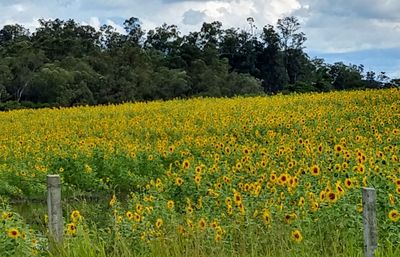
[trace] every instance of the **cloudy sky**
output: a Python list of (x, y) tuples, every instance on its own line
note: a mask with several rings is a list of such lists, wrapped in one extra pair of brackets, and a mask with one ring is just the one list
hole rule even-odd
[(137, 17), (142, 21), (144, 29), (149, 30), (164, 23), (177, 24), (182, 32), (198, 30), (203, 22), (221, 21), (225, 27), (249, 28), (246, 21), (247, 17), (254, 17), (256, 26), (260, 29), (267, 24), (275, 24), (278, 18), (291, 15), (298, 17), (301, 21), (303, 30), (308, 38), (306, 45), (306, 52), (312, 57), (316, 56), (324, 58), (328, 62), (342, 61), (346, 63), (364, 64), (366, 70), (385, 71), (393, 77), (400, 75), (400, 1), (395, 0), (245, 0), (89, 0), (0, 0), (0, 26), (17, 23), (22, 24), (34, 31), (38, 19), (42, 18), (49, 19), (59, 18), (64, 19), (72, 18), (81, 23), (88, 24), (98, 27), (102, 24), (109, 24), (121, 30), (123, 21), (130, 17)]

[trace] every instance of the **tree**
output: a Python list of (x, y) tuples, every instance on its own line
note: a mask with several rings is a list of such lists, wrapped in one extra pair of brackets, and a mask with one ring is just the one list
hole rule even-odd
[(396, 79), (392, 79), (390, 82), (393, 86), (400, 87), (400, 79), (398, 78), (394, 78)]
[(12, 79), (12, 75), (10, 70), (8, 66), (0, 61), (0, 102), (3, 102), (8, 100), (9, 98), (10, 100), (10, 95), (7, 91), (7, 88), (10, 83)]
[(32, 85), (29, 90), (29, 96), (28, 100), (35, 102), (42, 103), (46, 103), (64, 105), (69, 105), (69, 100), (75, 92), (71, 89), (73, 82), (73, 77), (72, 73), (54, 64), (48, 64), (43, 66), (39, 71), (35, 73), (32, 79)]
[(101, 33), (97, 32), (93, 27), (80, 25), (72, 19), (65, 21), (59, 19), (49, 20), (39, 19), (40, 26), (32, 36), (32, 41), (35, 48), (43, 51), (50, 60), (61, 60), (67, 56), (82, 57), (88, 55), (90, 55), (99, 50), (100, 46), (100, 37)]
[(366, 72), (365, 80), (364, 81), (365, 87), (370, 88), (378, 88), (382, 86), (381, 82), (377, 81), (376, 73), (373, 71), (370, 71)]
[(380, 83), (381, 81), (382, 86), (389, 86), (390, 77), (386, 75), (386, 72), (380, 72), (380, 73), (377, 78)]
[(188, 96), (188, 93), (190, 89), (188, 81), (189, 79), (185, 71), (174, 69), (169, 69), (165, 67), (161, 67), (159, 70), (155, 71), (152, 77), (156, 87), (157, 91), (154, 96), (154, 98), (159, 99), (170, 99), (178, 97), (184, 97)]
[(284, 63), (287, 74), (289, 78), (289, 83), (293, 84), (297, 82), (299, 73), (301, 73), (302, 63), (305, 57), (305, 55), (303, 51), (304, 47), (303, 45), (306, 40), (305, 34), (299, 31), (301, 27), (299, 22), (297, 18), (293, 16), (287, 17), (278, 20), (277, 24), (277, 28), (279, 32), (280, 38), (280, 45), (283, 51), (284, 55)]
[(262, 81), (265, 92), (274, 92), (281, 91), (288, 80), (287, 73), (285, 69), (283, 55), (281, 51), (280, 40), (279, 36), (272, 25), (268, 25), (263, 28), (263, 32), (261, 36), (262, 40), (264, 46), (262, 51), (259, 54), (257, 60), (257, 65), (260, 71), (260, 78)]
[(323, 59), (319, 58), (314, 58), (311, 62), (313, 69), (311, 73), (311, 82), (310, 82), (317, 91), (328, 91), (332, 90), (332, 78), (329, 72), (330, 72), (330, 67), (326, 64), (325, 63)]
[(228, 58), (231, 67), (233, 71), (241, 73), (248, 73), (253, 75), (257, 75), (258, 71), (256, 66), (257, 54), (258, 49), (261, 49), (262, 47), (258, 40), (250, 33), (243, 30), (239, 31), (238, 29), (231, 28), (223, 31), (219, 45), (220, 56), (223, 58)]
[(0, 31), (0, 46), (6, 46), (21, 41), (29, 40), (29, 30), (18, 24), (14, 24), (16, 25), (5, 25)]
[(100, 28), (100, 45), (101, 49), (108, 51), (114, 51), (122, 47), (122, 46), (125, 42), (126, 38), (122, 35), (118, 33), (116, 29), (110, 25), (102, 25)]
[(160, 27), (158, 27), (154, 30), (150, 30), (147, 34), (147, 38), (145, 42), (145, 47), (155, 49), (159, 51), (165, 55), (167, 55), (174, 51), (179, 45), (178, 39), (180, 39), (178, 30), (176, 25), (168, 25), (165, 23)]
[(361, 70), (359, 66), (353, 65), (346, 65), (341, 62), (337, 62), (332, 65), (330, 65), (330, 69), (329, 74), (331, 75), (332, 79), (332, 84), (335, 89), (340, 90), (352, 88), (359, 88), (363, 86), (361, 79), (362, 79)]
[(127, 40), (128, 42), (132, 42), (133, 44), (138, 45), (141, 43), (142, 37), (143, 37), (145, 33), (142, 29), (141, 27), (141, 23), (139, 19), (135, 17), (132, 17), (124, 21), (124, 28), (127, 34)]
[(8, 57), (4, 60), (6, 65), (8, 66), (12, 74), (12, 78), (6, 90), (12, 94), (15, 101), (20, 102), (25, 92), (30, 85), (35, 72), (39, 70), (41, 66), (45, 63), (46, 59), (43, 52), (34, 50), (30, 43), (25, 42), (21, 42), (19, 46), (19, 54), (16, 56), (12, 56)]

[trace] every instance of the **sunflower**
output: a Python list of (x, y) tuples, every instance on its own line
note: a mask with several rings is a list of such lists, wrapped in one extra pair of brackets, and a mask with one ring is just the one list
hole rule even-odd
[(238, 205), (239, 210), (242, 215), (246, 215), (244, 214), (246, 213), (244, 205), (241, 201)]
[(203, 218), (201, 218), (198, 222), (198, 226), (200, 230), (204, 230), (205, 229), (207, 224), (205, 219)]
[(227, 206), (227, 211), (228, 215), (232, 215), (233, 213), (233, 207), (230, 205)]
[(167, 208), (169, 209), (173, 209), (175, 204), (173, 200), (169, 200), (167, 203)]
[(161, 186), (162, 182), (160, 178), (157, 178), (156, 181), (155, 186), (156, 184), (156, 188), (157, 187)]
[(284, 191), (280, 192), (279, 198), (282, 200), (285, 200), (286, 198), (286, 196), (284, 192), (282, 192)]
[(199, 186), (201, 181), (201, 176), (200, 175), (196, 175), (194, 178), (195, 183)]
[(313, 165), (310, 170), (311, 174), (314, 176), (319, 176), (320, 174), (320, 169), (318, 165)]
[(284, 220), (287, 224), (291, 224), (292, 222), (293, 221), (297, 219), (297, 215), (294, 213), (289, 213), (291, 214), (287, 214), (284, 216)]
[(177, 229), (178, 233), (181, 233), (179, 234), (184, 235), (186, 232), (185, 228), (183, 227), (185, 226), (180, 225), (180, 227), (179, 225)]
[(389, 219), (394, 222), (397, 222), (400, 218), (400, 213), (396, 210), (391, 210), (388, 215)]
[(300, 243), (303, 239), (303, 237), (300, 231), (296, 229), (295, 231), (294, 229), (291, 233), (291, 239), (296, 243)]
[(263, 160), (261, 162), (261, 167), (264, 168), (267, 166), (267, 162)]
[(184, 169), (189, 169), (190, 165), (190, 162), (188, 160), (184, 160), (182, 166)]
[(311, 204), (310, 208), (311, 212), (316, 212), (319, 208), (319, 206), (318, 202), (315, 201), (314, 200)]
[(190, 206), (189, 205), (186, 209), (186, 213), (189, 214), (189, 215), (193, 213), (193, 208)]
[(216, 242), (220, 242), (222, 239), (222, 235), (217, 233), (217, 235), (216, 233), (214, 238)]
[(159, 217), (156, 221), (155, 226), (157, 229), (160, 229), (163, 224), (163, 220), (160, 218)]
[(230, 184), (231, 183), (231, 179), (229, 177), (225, 176), (223, 176), (223, 179), (226, 184)]
[(140, 222), (141, 220), (141, 215), (139, 213), (135, 212), (133, 215), (133, 220), (136, 222)]
[(356, 173), (363, 174), (365, 173), (365, 166), (361, 164), (360, 163), (357, 167), (356, 171), (358, 172)]
[(267, 225), (269, 225), (271, 222), (271, 215), (269, 211), (268, 210), (264, 210), (263, 215), (262, 215), (264, 223)]
[(175, 184), (179, 186), (181, 186), (183, 183), (183, 179), (179, 177), (178, 176), (175, 180)]
[(289, 175), (285, 173), (284, 173), (280, 175), (278, 179), (278, 184), (283, 185), (285, 185), (287, 182), (289, 178)]
[(347, 178), (346, 178), (344, 182), (345, 186), (345, 187), (349, 189), (353, 187), (353, 183), (351, 179)]
[(127, 218), (130, 220), (132, 220), (134, 216), (134, 215), (131, 211), (127, 211), (126, 214)]
[(137, 205), (136, 203), (136, 212), (140, 214), (140, 212), (141, 214), (144, 208), (142, 207), (144, 206), (138, 203)]
[(297, 186), (298, 184), (298, 178), (296, 177), (290, 177), (289, 181), (289, 185), (293, 188)]
[(389, 199), (389, 203), (392, 207), (395, 203), (395, 197), (391, 194), (388, 195)]
[(2, 220), (6, 220), (11, 218), (13, 215), (11, 212), (2, 212), (2, 216), (1, 214)]
[(331, 191), (327, 193), (327, 199), (330, 201), (328, 202), (334, 203), (336, 202), (338, 198), (336, 193)]
[(270, 175), (270, 180), (271, 182), (275, 182), (277, 178), (277, 176), (275, 172), (272, 172)]
[(322, 190), (319, 195), (319, 198), (321, 202), (325, 201), (326, 197), (326, 192), (323, 190)]
[(234, 195), (234, 200), (237, 205), (238, 205), (240, 202), (241, 204), (242, 198), (239, 192), (235, 192)]
[(79, 211), (78, 210), (74, 210), (74, 212), (73, 210), (70, 216), (73, 221), (76, 222), (81, 219), (81, 215)]
[(115, 195), (114, 193), (109, 203), (110, 206), (112, 207), (116, 204), (117, 200), (116, 196)]
[(203, 200), (201, 196), (200, 196), (197, 201), (196, 207), (197, 209), (201, 209), (203, 206)]
[(17, 229), (13, 228), (9, 229), (7, 233), (9, 237), (15, 239), (19, 237), (20, 237), (20, 233)]
[(194, 227), (194, 225), (192, 221), (193, 220), (188, 219), (186, 220), (187, 226), (191, 229), (195, 228)]
[(368, 186), (368, 181), (367, 176), (364, 176), (362, 180), (363, 186), (366, 187)]
[(67, 225), (67, 234), (71, 236), (75, 236), (77, 232), (77, 229), (75, 224), (74, 223), (70, 223), (68, 224)]
[(202, 172), (202, 167), (200, 166), (196, 166), (195, 170), (196, 174), (198, 174)]
[(305, 203), (305, 198), (304, 197), (300, 197), (299, 201), (298, 202), (298, 206), (303, 207)]
[(338, 144), (334, 146), (334, 149), (336, 153), (338, 153), (342, 152), (344, 148), (343, 147), (342, 145)]
[(341, 196), (345, 194), (345, 192), (341, 185), (339, 184), (336, 185), (336, 189), (337, 191), (339, 196)]
[(216, 220), (212, 220), (214, 221), (210, 223), (210, 227), (214, 229), (216, 229), (217, 226), (218, 228), (218, 221)]

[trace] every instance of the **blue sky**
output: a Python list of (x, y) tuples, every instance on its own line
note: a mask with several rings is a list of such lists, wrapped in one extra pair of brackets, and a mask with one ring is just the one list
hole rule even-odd
[(37, 20), (41, 18), (48, 19), (60, 18), (65, 19), (72, 18), (79, 22), (97, 27), (103, 24), (109, 24), (122, 31), (122, 24), (125, 19), (134, 16), (141, 20), (146, 30), (154, 28), (165, 22), (169, 24), (176, 24), (183, 33), (199, 29), (202, 23), (217, 20), (221, 21), (226, 28), (231, 27), (248, 28), (247, 17), (254, 17), (256, 26), (260, 29), (267, 24), (275, 24), (278, 18), (293, 15), (300, 19), (303, 31), (307, 35), (306, 52), (312, 57), (316, 56), (324, 58), (328, 62), (342, 61), (347, 64), (364, 64), (366, 70), (385, 71), (392, 77), (400, 77), (400, 1), (395, 0), (245, 0), (135, 0), (0, 0), (0, 25), (19, 23), (33, 30), (38, 25)]

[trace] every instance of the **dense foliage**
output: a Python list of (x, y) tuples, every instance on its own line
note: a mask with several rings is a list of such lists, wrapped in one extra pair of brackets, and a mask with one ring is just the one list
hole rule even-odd
[[(216, 99), (212, 98), (134, 103), (119, 105), (32, 110), (18, 110), (0, 113), (0, 195), (18, 198), (45, 195), (47, 174), (60, 174), (63, 182), (63, 196), (67, 197), (68, 192), (105, 192), (109, 195), (103, 205), (108, 210), (92, 212), (89, 206), (76, 208), (78, 212), (67, 211), (65, 219), (66, 250), (76, 251), (87, 235), (96, 242), (81, 246), (85, 254), (77, 254), (69, 256), (101, 256), (87, 254), (89, 248), (95, 250), (99, 247), (106, 252), (105, 256), (150, 256), (149, 247), (155, 242), (163, 243), (160, 256), (186, 256), (191, 250), (195, 256), (222, 256), (362, 256), (361, 186), (374, 187), (377, 191), (377, 213), (379, 228), (380, 250), (387, 251), (392, 243), (398, 250), (400, 222), (400, 115), (400, 89), (316, 93), (267, 97), (240, 97), (229, 99)], [(35, 239), (32, 249), (44, 253), (40, 234), (28, 234), (17, 215), (4, 207), (0, 212), (0, 239), (5, 248), (0, 249), (0, 256), (16, 256), (7, 249), (26, 249), (15, 247), (28, 245), (25, 240)], [(123, 246), (129, 251), (140, 254), (122, 254), (116, 250)], [(84, 225), (99, 220), (94, 229)], [(165, 253), (166, 249), (183, 252), (179, 254)], [(122, 200), (119, 195), (128, 195), (128, 199)], [(400, 256), (383, 254), (379, 256)]]
[(363, 66), (347, 65), (341, 63), (327, 64), (321, 59), (310, 59), (303, 50), (306, 37), (301, 31), (300, 24), (294, 16), (278, 20), (276, 26), (266, 25), (259, 34), (234, 28), (223, 29), (220, 22), (204, 23), (200, 30), (182, 36), (176, 26), (164, 24), (146, 33), (137, 18), (127, 19), (124, 23), (125, 33), (118, 33), (115, 28), (105, 25), (98, 30), (90, 26), (78, 24), (73, 20), (40, 20), (40, 26), (32, 33), (20, 25), (6, 25), (0, 31), (0, 109), (11, 109), (22, 105), (27, 107), (54, 106), (69, 106), (83, 104), (99, 104), (160, 99), (185, 98), (192, 96), (228, 96), (267, 93), (275, 93), (281, 91), (324, 91), (354, 88), (379, 88), (389, 84), (388, 79), (383, 73), (377, 78), (374, 72), (368, 72), (363, 76)]

